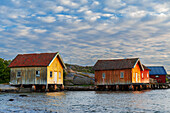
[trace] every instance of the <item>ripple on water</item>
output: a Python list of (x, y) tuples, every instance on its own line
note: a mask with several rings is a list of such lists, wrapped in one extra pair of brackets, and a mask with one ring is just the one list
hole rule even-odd
[[(116, 112), (123, 112), (121, 113), (127, 112), (131, 113), (132, 112), (141, 112), (162, 113), (169, 113), (170, 111), (170, 101), (169, 97), (170, 97), (169, 89), (167, 90), (155, 90), (131, 92), (132, 91), (126, 92), (121, 92), (117, 91), (113, 92), (99, 91), (100, 92), (90, 91), (70, 91), (64, 92), (42, 93), (26, 93), (21, 95), (28, 95), (24, 97), (20, 97), (21, 94), (10, 93), (6, 93), (0, 94), (0, 102), (1, 106), (0, 108), (0, 112), (8, 113), (9, 112), (26, 112), (30, 113), (35, 112), (49, 112), (68, 113), (66, 112), (73, 113), (95, 112), (99, 113), (108, 112), (118, 113)], [(14, 99), (14, 101), (7, 101), (10, 99)]]

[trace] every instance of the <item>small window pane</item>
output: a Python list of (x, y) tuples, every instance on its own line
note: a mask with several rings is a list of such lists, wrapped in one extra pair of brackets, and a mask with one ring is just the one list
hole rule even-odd
[(143, 72), (142, 74), (142, 79), (143, 77)]
[(104, 80), (105, 76), (105, 73), (102, 73), (102, 77)]
[(36, 71), (36, 76), (40, 76), (40, 71)]
[(133, 73), (133, 78), (135, 78), (135, 73)]
[(120, 74), (120, 78), (124, 78), (124, 72), (121, 72)]
[(50, 77), (52, 77), (52, 71), (50, 71)]
[(59, 72), (59, 78), (61, 78), (61, 72)]
[(21, 71), (18, 71), (17, 73), (17, 77), (21, 77)]

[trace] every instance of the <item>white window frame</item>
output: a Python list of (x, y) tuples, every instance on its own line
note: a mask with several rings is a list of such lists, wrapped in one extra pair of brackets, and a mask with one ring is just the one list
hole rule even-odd
[(124, 72), (120, 72), (120, 78), (124, 78)]
[(142, 79), (143, 77), (143, 72), (142, 74)]
[(102, 77), (104, 80), (106, 76), (105, 73), (102, 73)]
[(133, 77), (134, 79), (136, 75), (134, 74), (136, 73), (133, 73)]
[[(36, 77), (40, 77), (40, 70), (36, 70)], [(38, 71), (38, 75), (37, 73)]]
[[(17, 78), (20, 78), (21, 77), (21, 71), (17, 71)], [(20, 73), (20, 74), (19, 74)], [(19, 76), (18, 76), (19, 75)]]
[(59, 72), (59, 79), (61, 79), (61, 72)]

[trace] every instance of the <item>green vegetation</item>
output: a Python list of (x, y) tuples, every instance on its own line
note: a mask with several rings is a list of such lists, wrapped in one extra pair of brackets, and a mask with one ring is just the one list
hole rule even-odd
[(10, 68), (8, 68), (9, 63), (10, 65), (11, 60), (5, 60), (1, 58), (0, 59), (0, 83), (8, 83), (10, 79)]
[(70, 68), (74, 71), (81, 72), (90, 73), (94, 73), (93, 66), (82, 66), (70, 64), (65, 63), (67, 64), (64, 64), (68, 67), (66, 68)]

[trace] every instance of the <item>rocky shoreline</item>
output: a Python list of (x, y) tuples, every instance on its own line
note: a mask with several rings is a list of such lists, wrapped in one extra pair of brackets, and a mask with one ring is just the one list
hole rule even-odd
[(16, 87), (15, 87), (8, 85), (0, 84), (0, 92), (18, 92), (19, 89)]

